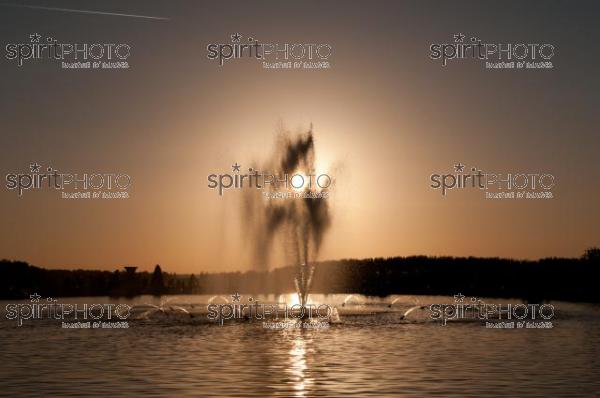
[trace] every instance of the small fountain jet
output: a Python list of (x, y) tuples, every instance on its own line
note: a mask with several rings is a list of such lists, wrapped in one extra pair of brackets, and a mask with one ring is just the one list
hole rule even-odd
[(191, 314), (188, 310), (181, 306), (177, 305), (167, 305), (168, 302), (172, 300), (172, 298), (160, 303), (158, 306), (150, 303), (146, 303), (142, 306), (148, 307), (152, 307), (141, 314), (138, 318), (146, 318), (151, 315), (155, 313), (159, 312), (163, 314), (168, 315), (171, 313), (180, 313), (188, 315), (191, 318), (193, 318), (193, 314)]
[(416, 310), (419, 309), (424, 309), (428, 307), (424, 305), (418, 305), (410, 308), (402, 315), (400, 319), (403, 320), (411, 313)]

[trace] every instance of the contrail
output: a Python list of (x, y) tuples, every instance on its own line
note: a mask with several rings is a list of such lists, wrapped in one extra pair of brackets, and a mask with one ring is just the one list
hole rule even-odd
[(82, 10), (65, 8), (61, 8), (41, 6), (34, 5), (16, 4), (12, 4), (0, 3), (0, 6), (23, 8), (35, 9), (52, 11), (67, 12), (85, 14), (100, 15), (115, 16), (146, 19), (155, 20), (169, 20), (170, 18), (141, 15), (131, 14), (118, 13), (106, 12), (90, 10)]

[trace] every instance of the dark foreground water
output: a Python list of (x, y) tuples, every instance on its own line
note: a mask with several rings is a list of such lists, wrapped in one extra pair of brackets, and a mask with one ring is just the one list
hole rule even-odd
[[(219, 304), (231, 301), (230, 297), (189, 296), (171, 297), (162, 307), (159, 299), (147, 297), (116, 301), (108, 298), (64, 299), (59, 302), (153, 304), (162, 308), (135, 306), (126, 329), (65, 329), (57, 319), (26, 320), (21, 327), (13, 320), (6, 319), (6, 302), (0, 302), (0, 396), (15, 397), (145, 396), (150, 397), (324, 396), (423, 397), (431, 396), (450, 397), (600, 397), (600, 307), (593, 305), (554, 302), (555, 314), (551, 329), (490, 329), (480, 320), (450, 322), (445, 326), (431, 319), (429, 309), (417, 308), (403, 319), (404, 312), (416, 304), (452, 303), (454, 298), (399, 296), (378, 299), (343, 295), (312, 296), (314, 302), (325, 302), (337, 307), (340, 314), (339, 321), (318, 329), (296, 328), (268, 329), (259, 321), (226, 321), (222, 326), (207, 319), (207, 303)], [(293, 295), (282, 298), (266, 297), (262, 300), (293, 301)], [(486, 299), (486, 302), (519, 302), (514, 300)]]

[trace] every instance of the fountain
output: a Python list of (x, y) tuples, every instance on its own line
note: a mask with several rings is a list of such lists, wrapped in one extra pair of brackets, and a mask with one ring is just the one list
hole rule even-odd
[(299, 267), (299, 269), (295, 277), (295, 285), (301, 307), (305, 307), (307, 303), (308, 294), (311, 286), (312, 278), (314, 271), (314, 266), (311, 266), (303, 262)]
[(167, 304), (174, 299), (173, 297), (166, 300), (162, 301), (157, 305), (150, 303), (145, 303), (141, 305), (137, 305), (132, 307), (133, 310), (137, 310), (140, 309), (144, 311), (135, 318), (140, 319), (148, 319), (151, 315), (156, 314), (161, 314), (167, 316), (174, 314), (182, 314), (191, 318), (195, 317), (187, 309), (179, 305), (172, 304), (168, 305)]
[[(285, 190), (295, 195), (291, 198), (266, 200), (254, 191), (247, 190), (243, 203), (243, 222), (248, 236), (252, 236), (254, 261), (263, 270), (268, 269), (269, 259), (274, 239), (279, 238), (287, 261), (296, 264), (294, 282), (300, 305), (306, 307), (314, 273), (314, 263), (321, 245), (325, 231), (329, 228), (331, 219), (328, 200), (317, 195), (323, 191), (315, 184), (304, 184), (300, 191), (291, 184), (286, 184)], [(275, 154), (263, 169), (270, 170), (280, 178), (287, 179), (298, 175), (308, 177), (315, 175), (315, 154), (312, 126), (308, 131), (293, 138), (285, 131), (280, 134)], [(263, 189), (268, 193), (276, 192), (282, 188), (269, 185)]]

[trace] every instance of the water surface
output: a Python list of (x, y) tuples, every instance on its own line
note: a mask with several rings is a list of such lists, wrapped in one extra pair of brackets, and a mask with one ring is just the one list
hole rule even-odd
[[(486, 397), (596, 397), (600, 390), (600, 307), (587, 304), (552, 303), (557, 310), (552, 329), (486, 329), (481, 321), (452, 322), (445, 326), (428, 318), (428, 312), (419, 310), (402, 319), (404, 312), (416, 304), (451, 302), (452, 298), (397, 296), (381, 299), (342, 295), (312, 296), (314, 302), (325, 302), (340, 308), (340, 322), (325, 329), (265, 329), (259, 321), (225, 322), (223, 326), (208, 321), (203, 313), (210, 296), (173, 296), (165, 306), (180, 305), (195, 314), (154, 312), (138, 319), (129, 320), (129, 329), (63, 329), (57, 320), (31, 320), (18, 327), (15, 321), (6, 319), (4, 310), (8, 302), (1, 302), (0, 341), (0, 396), (12, 397), (87, 396), (96, 397), (115, 396), (196, 397), (249, 396), (255, 397), (284, 396), (324, 396), (423, 397), (427, 396)], [(160, 306), (160, 299), (149, 297), (119, 300), (95, 297), (60, 300), (64, 302), (119, 302), (131, 304), (153, 303)]]

